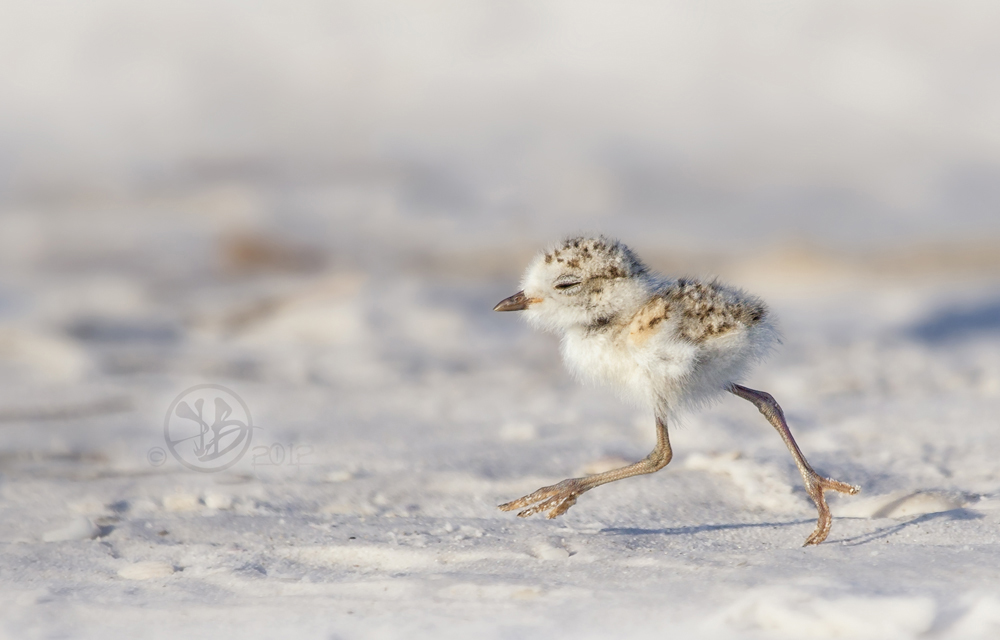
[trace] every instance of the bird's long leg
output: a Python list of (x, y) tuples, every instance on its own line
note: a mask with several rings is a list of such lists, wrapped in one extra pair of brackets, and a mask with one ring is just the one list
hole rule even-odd
[(832, 490), (853, 495), (860, 491), (860, 487), (833, 480), (819, 475), (811, 467), (792, 436), (781, 408), (772, 396), (768, 393), (733, 384), (730, 388), (730, 392), (753, 403), (778, 432), (792, 455), (804, 481), (805, 489), (818, 508), (818, 520), (816, 528), (802, 546), (816, 545), (824, 541), (828, 535), (832, 524), (832, 518), (824, 496), (824, 490)]
[(522, 518), (541, 512), (548, 511), (548, 518), (554, 518), (566, 512), (581, 494), (597, 486), (636, 475), (653, 473), (663, 468), (670, 462), (672, 455), (665, 418), (657, 417), (657, 445), (645, 459), (627, 466), (598, 474), (577, 478), (571, 478), (550, 486), (544, 487), (526, 496), (498, 506), (501, 510), (508, 511), (523, 509), (517, 515)]

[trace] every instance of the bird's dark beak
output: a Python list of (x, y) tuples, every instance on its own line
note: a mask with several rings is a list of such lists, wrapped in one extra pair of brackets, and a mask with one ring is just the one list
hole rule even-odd
[(520, 291), (515, 294), (501, 301), (494, 307), (493, 311), (518, 311), (527, 309), (529, 305), (534, 300), (527, 298), (523, 291)]

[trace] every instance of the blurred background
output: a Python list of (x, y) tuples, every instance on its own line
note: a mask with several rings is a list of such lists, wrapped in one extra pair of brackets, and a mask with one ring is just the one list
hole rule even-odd
[[(368, 262), (373, 243), (406, 257), (458, 254), (484, 244), (530, 252), (542, 241), (583, 229), (615, 232), (650, 250), (727, 251), (791, 241), (843, 246), (982, 240), (1000, 232), (1000, 44), (994, 36), (1000, 9), (990, 2), (724, 2), (681, 3), (521, 2), (225, 2), (24, 2), (5, 0), (0, 35), (0, 192), (5, 257), (45, 254), (56, 228), (85, 227), (67, 261), (156, 249), (201, 226), (217, 234), (253, 234), (307, 240), (331, 260)], [(135, 225), (160, 238), (154, 246), (117, 246), (111, 235), (127, 236)], [(96, 221), (124, 208), (132, 210), (116, 233)], [(200, 252), (187, 242), (189, 259)]]
[[(3, 0), (0, 27), (0, 350), (7, 423), (127, 413), (123, 433), (153, 423), (182, 384), (211, 380), (317, 389), (356, 424), (377, 424), (375, 408), (440, 400), (423, 413), (428, 425), (438, 424), (450, 405), (441, 393), (476, 395), (487, 383), (472, 374), (509, 367), (510, 380), (526, 379), (525, 366), (569, 388), (550, 340), (533, 336), (512, 318), (489, 313), (493, 303), (516, 290), (519, 274), (535, 250), (570, 233), (601, 232), (621, 237), (659, 270), (675, 274), (719, 274), (771, 299), (791, 338), (785, 367), (819, 345), (882, 344), (899, 338), (931, 362), (933, 348), (970, 333), (995, 335), (1000, 323), (996, 284), (1000, 258), (1000, 6), (990, 2), (706, 2), (614, 3), (583, 1), (309, 1), (35, 2)], [(956, 379), (991, 390), (1000, 374), (985, 361)], [(847, 377), (833, 384), (833, 390), (883, 388)], [(496, 421), (472, 403), (461, 420)], [(69, 429), (52, 444), (72, 450), (77, 431)], [(897, 378), (871, 370), (876, 362), (857, 365), (858, 376)], [(312, 400), (301, 403), (310, 421), (321, 411)], [(899, 364), (899, 386), (910, 386), (907, 365)], [(365, 386), (374, 396), (340, 395)], [(511, 394), (496, 392), (500, 408)]]
[[(422, 631), (427, 615), (503, 617), (505, 637), (558, 637), (569, 620), (591, 637), (651, 620), (722, 616), (755, 585), (787, 585), (785, 605), (766, 591), (748, 606), (769, 634), (783, 609), (791, 627), (814, 614), (817, 629), (884, 629), (883, 618), (944, 635), (981, 587), (994, 594), (1000, 479), (1000, 2), (970, 0), (613, 2), (590, 0), (169, 0), (0, 0), (0, 543), (4, 543), (0, 609), (27, 621), (9, 635), (79, 636), (87, 620), (174, 637), (181, 619), (208, 638), (207, 621), (257, 631), (328, 615), (364, 625), (396, 609)], [(655, 443), (651, 415), (572, 381), (560, 363), (557, 340), (491, 308), (514, 291), (530, 257), (548, 243), (578, 232), (616, 235), (664, 274), (721, 277), (767, 299), (784, 333), (784, 345), (745, 382), (777, 396), (809, 461), (821, 472), (864, 487), (864, 494), (831, 503), (837, 519), (829, 545), (798, 555), (815, 515), (788, 452), (751, 405), (729, 398), (670, 431), (677, 458), (663, 474), (601, 487), (560, 520), (518, 520), (494, 506), (565, 477), (604, 470), (642, 458)], [(253, 453), (222, 474), (189, 472), (164, 452), (164, 415), (184, 388), (221, 384), (246, 401), (255, 424)], [(920, 596), (904, 609), (866, 598), (802, 605), (827, 593)], [(301, 466), (256, 464), (278, 448), (310, 453)], [(467, 584), (510, 584), (512, 596), (478, 602)], [(127, 564), (152, 560), (163, 580), (137, 586)], [(860, 623), (828, 622), (858, 612)]]

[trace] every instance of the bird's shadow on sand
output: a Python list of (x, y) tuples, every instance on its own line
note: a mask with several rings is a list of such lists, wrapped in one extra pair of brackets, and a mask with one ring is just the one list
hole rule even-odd
[(845, 546), (859, 546), (885, 538), (900, 532), (907, 528), (935, 520), (975, 520), (984, 518), (983, 514), (963, 508), (946, 511), (919, 515), (903, 522), (880, 528), (864, 534), (830, 541), (832, 543), (839, 543)]
[[(860, 535), (845, 538), (829, 539), (825, 544), (839, 544), (843, 546), (861, 546), (893, 535), (907, 528), (937, 519), (952, 520), (974, 520), (984, 518), (982, 514), (963, 508), (947, 511), (920, 515), (899, 523), (879, 528)], [(653, 529), (631, 528), (602, 528), (601, 533), (615, 535), (662, 535), (666, 536), (699, 534), (709, 532), (738, 529), (786, 527), (814, 523), (814, 518), (780, 522), (713, 524)]]
[(814, 522), (814, 519), (801, 519), (787, 522), (735, 523), (727, 524), (711, 524), (665, 528), (653, 529), (648, 529), (624, 527), (625, 528), (614, 527), (602, 529), (601, 533), (616, 535), (688, 535), (709, 532), (736, 529), (761, 528), (771, 528), (791, 526)]

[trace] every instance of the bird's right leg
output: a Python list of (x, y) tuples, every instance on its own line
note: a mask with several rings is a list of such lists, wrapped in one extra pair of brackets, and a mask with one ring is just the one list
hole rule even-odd
[(730, 392), (753, 403), (777, 431), (790, 451), (804, 481), (806, 491), (816, 505), (818, 512), (818, 520), (816, 528), (802, 546), (817, 545), (824, 541), (828, 535), (832, 524), (832, 517), (824, 495), (825, 489), (854, 495), (860, 491), (860, 487), (848, 484), (821, 476), (814, 471), (800, 450), (789, 429), (782, 410), (773, 397), (768, 393), (733, 384), (730, 388)]
[(665, 419), (657, 417), (657, 444), (651, 453), (642, 460), (627, 466), (602, 473), (578, 478), (571, 478), (550, 486), (544, 487), (526, 496), (498, 506), (501, 510), (508, 511), (524, 509), (517, 514), (520, 517), (527, 517), (540, 512), (548, 511), (548, 518), (554, 518), (564, 513), (575, 504), (579, 495), (597, 486), (637, 475), (653, 473), (663, 468), (670, 462), (672, 455)]

